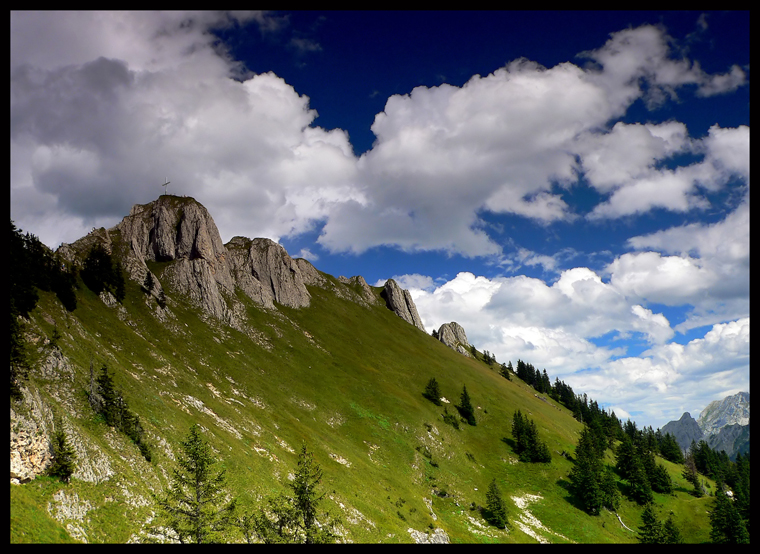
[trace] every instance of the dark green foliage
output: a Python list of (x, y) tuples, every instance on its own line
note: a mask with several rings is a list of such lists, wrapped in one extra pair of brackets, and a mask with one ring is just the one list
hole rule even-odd
[(703, 496), (704, 492), (701, 483), (700, 483), (698, 474), (691, 449), (690, 449), (684, 461), (684, 467), (682, 471), (682, 476), (694, 487), (692, 494), (697, 497)]
[(118, 262), (114, 263), (111, 256), (102, 245), (96, 244), (91, 250), (84, 262), (84, 266), (81, 272), (82, 279), (89, 289), (96, 294), (100, 294), (104, 290), (112, 293), (119, 302), (122, 302), (125, 296), (125, 284), (121, 264)]
[(642, 513), (642, 524), (639, 526), (637, 536), (638, 540), (642, 543), (653, 544), (658, 544), (663, 542), (663, 530), (662, 525), (658, 520), (651, 504), (649, 502), (645, 507)]
[(455, 429), (459, 429), (459, 422), (457, 418), (452, 414), (448, 412), (446, 407), (444, 407), (443, 421), (448, 424), (454, 427)]
[(23, 325), (19, 322), (18, 313), (16, 310), (12, 298), (11, 300), (10, 329), (10, 397), (15, 400), (21, 400), (23, 397), (20, 386), (21, 381), (27, 378), (30, 366), (23, 337)]
[(597, 449), (596, 441), (587, 425), (583, 427), (575, 453), (575, 463), (569, 474), (570, 488), (581, 508), (592, 516), (598, 514), (604, 503), (604, 497), (600, 484), (603, 468), (602, 458)]
[(502, 529), (506, 528), (507, 518), (506, 508), (501, 496), (501, 493), (494, 478), (489, 485), (486, 494), (486, 507), (484, 511), (484, 517), (490, 524)]
[(181, 543), (211, 543), (223, 540), (225, 530), (232, 525), (236, 506), (236, 500), (227, 501), (225, 469), (215, 473), (213, 466), (217, 463), (207, 442), (202, 438), (199, 426), (195, 423), (190, 429), (187, 439), (180, 442), (180, 452), (177, 457), (177, 467), (172, 470), (171, 487), (160, 496), (153, 495), (159, 512), (159, 523), (171, 530)]
[(37, 290), (54, 291), (68, 311), (72, 311), (76, 308), (75, 279), (39, 240), (36, 236), (29, 234), (23, 235), (11, 220), (10, 252), (9, 281), (11, 322), (10, 327), (10, 396), (17, 400), (21, 398), (20, 382), (25, 379), (30, 368), (23, 340), (23, 324), (18, 321), (19, 316), (26, 318), (35, 307), (39, 298)]
[(734, 503), (733, 499), (728, 497), (723, 490), (718, 489), (709, 514), (711, 528), (710, 535), (712, 542), (719, 543), (749, 544), (749, 534), (746, 523), (741, 516)]
[(456, 406), (462, 418), (464, 418), (469, 425), (474, 426), (476, 425), (476, 421), (474, 413), (474, 409), (471, 403), (469, 395), (467, 391), (466, 386), (464, 386), (460, 398), (460, 404)]
[(144, 430), (137, 415), (130, 411), (127, 403), (123, 398), (121, 394), (115, 387), (112, 376), (108, 372), (106, 364), (101, 367), (101, 372), (96, 380), (97, 389), (91, 392), (91, 404), (96, 412), (102, 414), (108, 426), (114, 427), (128, 436), (138, 447), (144, 458), (148, 461), (152, 461), (152, 455), (150, 447), (144, 440)]
[(672, 516), (669, 516), (666, 522), (661, 522), (656, 515), (654, 507), (651, 503), (647, 503), (642, 513), (642, 522), (638, 529), (637, 538), (641, 543), (654, 544), (681, 544), (683, 540), (680, 532), (673, 521)]
[(598, 514), (603, 506), (613, 510), (617, 508), (620, 496), (611, 469), (603, 463), (606, 441), (601, 428), (597, 426), (590, 426), (586, 425), (581, 432), (575, 454), (575, 463), (569, 474), (570, 488), (580, 508), (592, 515)]
[(659, 451), (663, 458), (671, 462), (678, 464), (683, 463), (684, 460), (682, 452), (674, 436), (669, 433), (664, 434), (666, 435), (662, 435), (658, 445)]
[(47, 471), (48, 475), (60, 478), (64, 483), (69, 483), (71, 475), (76, 471), (76, 461), (77, 457), (73, 448), (68, 442), (61, 422), (59, 419), (56, 423), (56, 429), (54, 433), (52, 442), (53, 460), (52, 464)]
[(513, 418), (512, 433), (516, 443), (515, 452), (521, 461), (526, 462), (534, 462), (549, 463), (551, 460), (551, 455), (547, 445), (538, 437), (538, 432), (534, 421), (521, 414), (519, 409), (514, 414)]
[(423, 392), (423, 396), (432, 402), (436, 405), (440, 406), (441, 404), (440, 398), (441, 394), (438, 383), (435, 378), (431, 378), (428, 382)]
[(507, 365), (503, 363), (502, 362), (500, 370), (500, 374), (508, 380), (511, 380), (512, 366), (510, 360), (509, 365)]
[(318, 489), (322, 476), (322, 470), (314, 460), (313, 455), (303, 445), (300, 453), (294, 481), (287, 486), (292, 490), (292, 495), (280, 495), (266, 499), (267, 508), (259, 507), (254, 514), (240, 520), (241, 528), (246, 536), (256, 536), (267, 544), (278, 543), (292, 543), (321, 544), (335, 542), (336, 536), (333, 530), (339, 520), (330, 514), (325, 512), (321, 522), (318, 519), (318, 508), (326, 493), (320, 493)]

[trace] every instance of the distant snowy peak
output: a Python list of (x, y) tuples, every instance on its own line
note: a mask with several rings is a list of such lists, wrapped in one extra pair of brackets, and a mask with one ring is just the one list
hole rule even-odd
[(750, 403), (749, 392), (740, 392), (734, 395), (729, 396), (719, 401), (713, 401), (701, 412), (697, 419), (697, 423), (705, 435), (712, 435), (719, 432), (721, 428), (732, 424), (748, 425), (750, 416)]

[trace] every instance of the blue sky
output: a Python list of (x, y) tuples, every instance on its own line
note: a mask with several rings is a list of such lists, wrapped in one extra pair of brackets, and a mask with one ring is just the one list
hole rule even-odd
[(472, 344), (495, 354), (498, 361), (528, 361), (640, 425), (660, 426), (689, 410), (694, 417), (711, 401), (749, 388), (749, 12), (363, 12), (11, 12), (11, 219), (52, 247), (75, 240), (95, 226), (113, 227), (134, 205), (156, 199), (167, 176), (171, 193), (194, 196), (210, 210), (225, 242), (236, 235), (268, 237), (332, 275), (362, 275), (373, 286), (393, 277), (411, 291), (428, 332), (451, 320), (463, 325)]

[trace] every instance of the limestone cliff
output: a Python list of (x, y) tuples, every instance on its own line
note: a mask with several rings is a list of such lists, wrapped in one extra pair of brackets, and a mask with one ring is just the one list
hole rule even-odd
[(438, 338), (443, 343), (466, 356), (471, 357), (470, 353), (468, 352), (469, 344), (464, 328), (456, 322), (442, 324), (438, 332)]
[(307, 289), (299, 267), (282, 246), (267, 238), (248, 239), (241, 237), (234, 237), (228, 244), (230, 260), (237, 283), (250, 297), (264, 305), (272, 305), (272, 301), (285, 306), (296, 308), (309, 306), (311, 297)]
[(663, 426), (661, 430), (663, 434), (668, 433), (672, 434), (676, 440), (682, 451), (687, 451), (692, 441), (698, 443), (703, 437), (703, 433), (696, 421), (691, 416), (689, 412), (685, 412), (678, 421), (672, 421)]
[(734, 395), (728, 396), (719, 401), (714, 401), (707, 405), (697, 418), (697, 423), (706, 435), (712, 435), (717, 433), (725, 426), (734, 424), (745, 425), (749, 425), (750, 411), (749, 392), (740, 392)]
[(386, 281), (382, 295), (386, 301), (388, 308), (395, 312), (401, 318), (425, 332), (425, 328), (419, 316), (411, 295), (408, 290), (402, 289), (392, 278)]

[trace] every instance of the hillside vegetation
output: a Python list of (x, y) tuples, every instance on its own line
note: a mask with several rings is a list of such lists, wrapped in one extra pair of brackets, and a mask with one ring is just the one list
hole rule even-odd
[[(24, 329), (32, 369), (21, 387), (24, 399), (12, 402), (12, 426), (35, 420), (51, 436), (57, 420), (78, 453), (77, 468), (68, 484), (45, 476), (11, 487), (11, 542), (144, 542), (157, 508), (151, 497), (168, 487), (180, 444), (196, 422), (226, 473), (229, 492), (237, 498), (239, 510), (251, 512), (267, 498), (285, 490), (304, 444), (323, 471), (324, 507), (341, 518), (339, 541), (409, 543), (444, 534), (451, 543), (570, 543), (635, 542), (643, 507), (623, 497), (616, 514), (607, 510), (593, 516), (584, 512), (568, 490), (568, 477), (582, 424), (552, 398), (538, 393), (513, 374), (510, 381), (499, 374), (499, 365), (463, 356), (386, 309), (379, 287), (372, 289), (377, 301), (369, 307), (335, 294), (336, 289), (352, 287), (322, 273), (335, 288), (308, 285), (309, 307), (265, 309), (240, 292), (235, 299), (244, 306), (249, 333), (234, 329), (205, 314), (190, 300), (165, 285), (164, 309), (134, 281), (126, 278), (123, 302), (105, 302), (78, 279), (76, 310), (68, 311), (53, 292), (41, 291)], [(658, 458), (676, 483), (673, 494), (654, 494), (654, 505), (661, 520), (670, 514), (687, 542), (709, 542), (709, 497), (695, 498), (680, 466)], [(89, 404), (90, 370), (105, 365), (129, 409), (138, 416), (151, 454), (149, 462), (132, 440), (108, 425)], [(514, 411), (532, 420), (551, 455), (551, 463), (520, 463), (511, 431)], [(508, 522), (505, 530), (489, 525), (482, 513), (492, 481), (502, 493)], [(477, 424), (473, 426), (460, 419), (456, 407), (464, 386), (470, 396)], [(445, 399), (439, 407), (422, 395), (430, 379), (435, 378)], [(149, 269), (160, 281), (173, 262), (149, 262)], [(225, 540), (242, 543), (243, 535), (231, 528)], [(460, 420), (458, 429), (442, 420), (446, 412)], [(607, 450), (607, 464), (615, 466), (614, 454)]]

